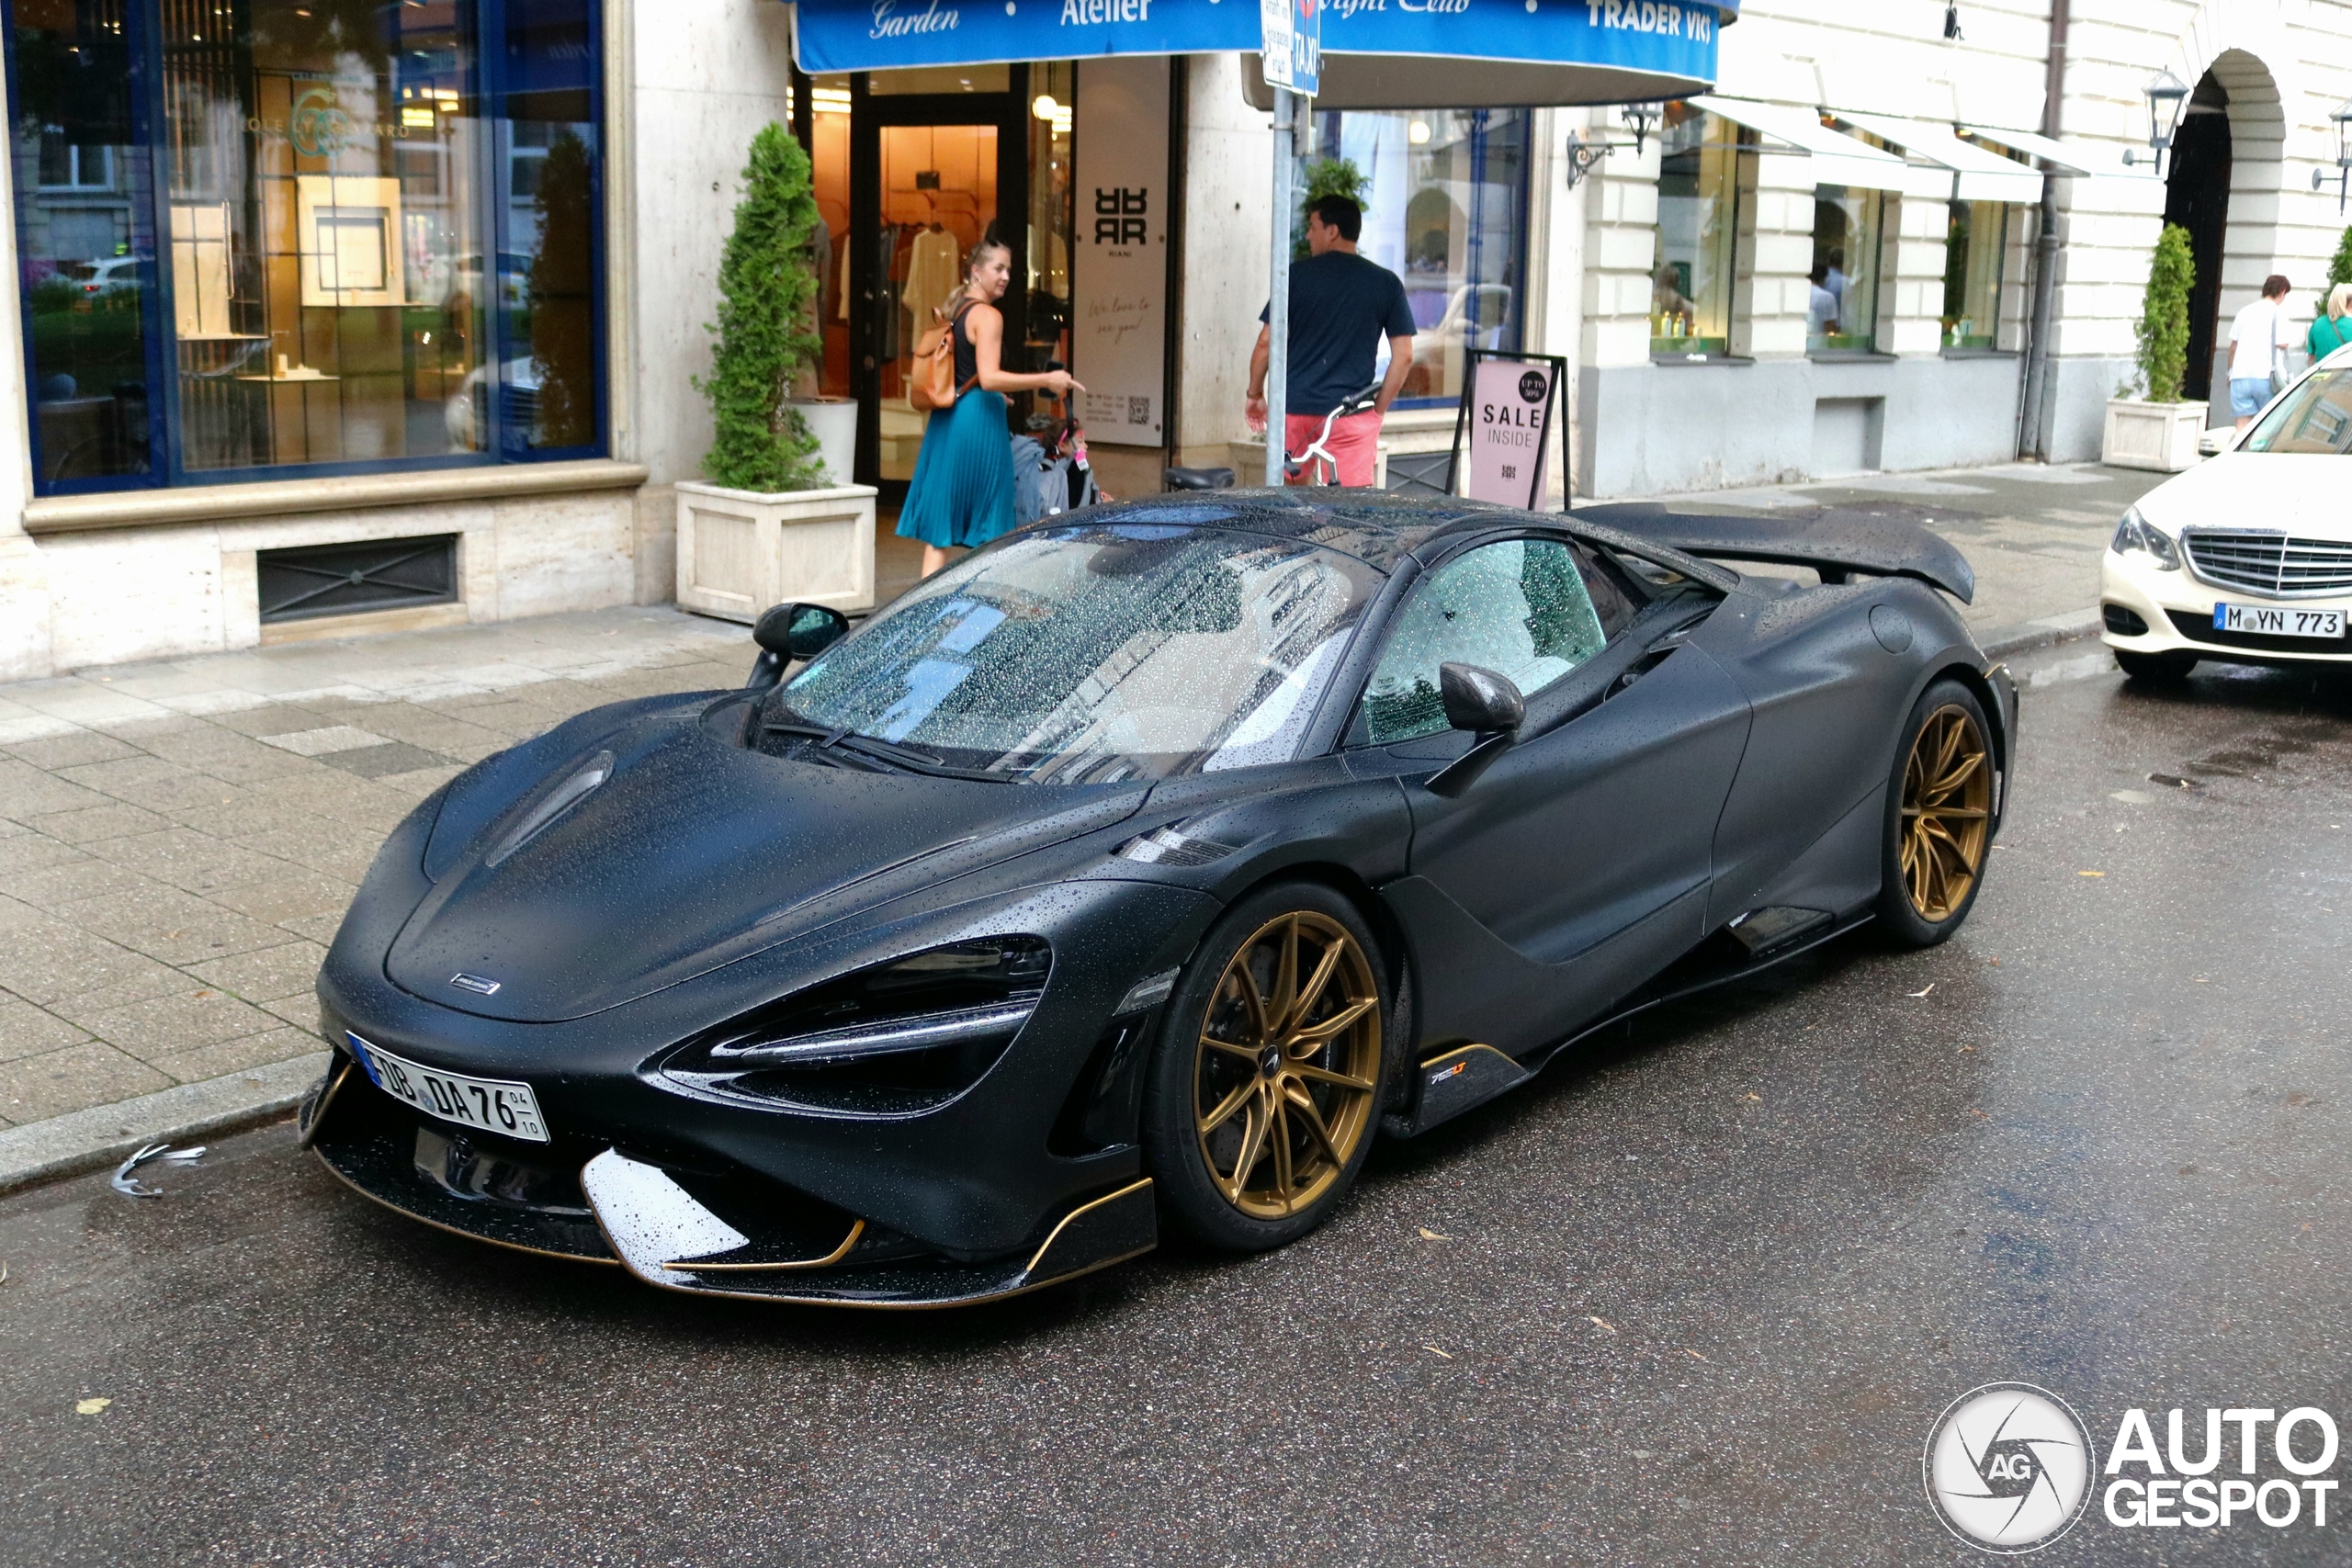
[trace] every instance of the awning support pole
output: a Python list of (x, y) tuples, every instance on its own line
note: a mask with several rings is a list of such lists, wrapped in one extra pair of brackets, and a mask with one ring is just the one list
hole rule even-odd
[(1267, 419), (1267, 452), (1264, 483), (1272, 488), (1284, 483), (1288, 299), (1292, 242), (1289, 226), (1296, 116), (1295, 95), (1285, 87), (1273, 88), (1272, 192), (1272, 203), (1269, 307), (1269, 358), (1265, 387)]

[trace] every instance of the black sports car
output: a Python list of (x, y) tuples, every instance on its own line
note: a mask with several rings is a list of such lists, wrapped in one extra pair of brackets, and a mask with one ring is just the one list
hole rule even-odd
[[(426, 1223), (536, 1253), (614, 1263), (664, 1289), (857, 1306), (933, 1306), (1004, 1296), (1137, 1255), (1168, 1226), (1231, 1250), (1281, 1246), (1328, 1217), (1379, 1132), (1408, 1138), (1516, 1086), (1602, 1023), (1776, 962), (1871, 921), (1901, 944), (1939, 942), (1966, 919), (2002, 808), (2017, 705), (1941, 595), (1969, 596), (1967, 564), (1931, 534), (1860, 520), (1794, 526), (1619, 507), (1549, 515), (1360, 491), (1290, 491), (1161, 498), (1019, 531), (905, 593), (850, 633), (833, 610), (782, 605), (763, 618), (748, 687), (610, 705), (475, 766), (426, 801), (390, 837), (345, 921), (319, 981), (338, 1056), (302, 1114), (302, 1136), (354, 1188)], [(1812, 574), (1742, 575), (1722, 559), (1804, 565)]]

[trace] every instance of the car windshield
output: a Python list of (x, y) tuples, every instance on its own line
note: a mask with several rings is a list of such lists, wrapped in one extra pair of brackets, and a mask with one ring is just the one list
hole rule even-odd
[(2352, 453), (2352, 370), (2322, 371), (2307, 378), (2275, 406), (2248, 434), (2241, 449), (2247, 452), (2330, 454)]
[(1025, 533), (968, 558), (902, 596), (797, 673), (778, 694), (791, 717), (932, 752), (946, 764), (1034, 782), (1101, 782), (1215, 771), (1290, 760), (1381, 576), (1359, 560), (1306, 544), (1187, 525), (1129, 522)]

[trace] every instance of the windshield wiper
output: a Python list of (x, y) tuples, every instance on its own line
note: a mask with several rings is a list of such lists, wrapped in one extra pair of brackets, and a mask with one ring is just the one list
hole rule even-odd
[(843, 728), (820, 725), (794, 713), (790, 716), (763, 719), (761, 728), (764, 733), (791, 735), (814, 740), (819, 750), (841, 750), (931, 776), (1001, 782), (1001, 775), (953, 767), (936, 756), (880, 739), (865, 736)]

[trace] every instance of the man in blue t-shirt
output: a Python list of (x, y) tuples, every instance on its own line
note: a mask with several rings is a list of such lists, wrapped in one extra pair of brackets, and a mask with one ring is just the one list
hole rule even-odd
[[(1381, 422), (1412, 368), (1415, 325), (1402, 282), (1396, 275), (1356, 254), (1363, 215), (1355, 200), (1327, 195), (1308, 206), (1305, 232), (1311, 255), (1291, 266), (1285, 426), (1286, 451), (1295, 456), (1315, 442), (1329, 412), (1373, 382), (1379, 338), (1387, 336), (1392, 355), (1374, 408), (1333, 422), (1328, 447), (1336, 459), (1336, 476), (1312, 464), (1292, 482), (1370, 487), (1374, 481)], [(1271, 348), (1271, 327), (1262, 327), (1251, 360), (1246, 416), (1253, 432), (1264, 429), (1267, 420), (1264, 389)]]

